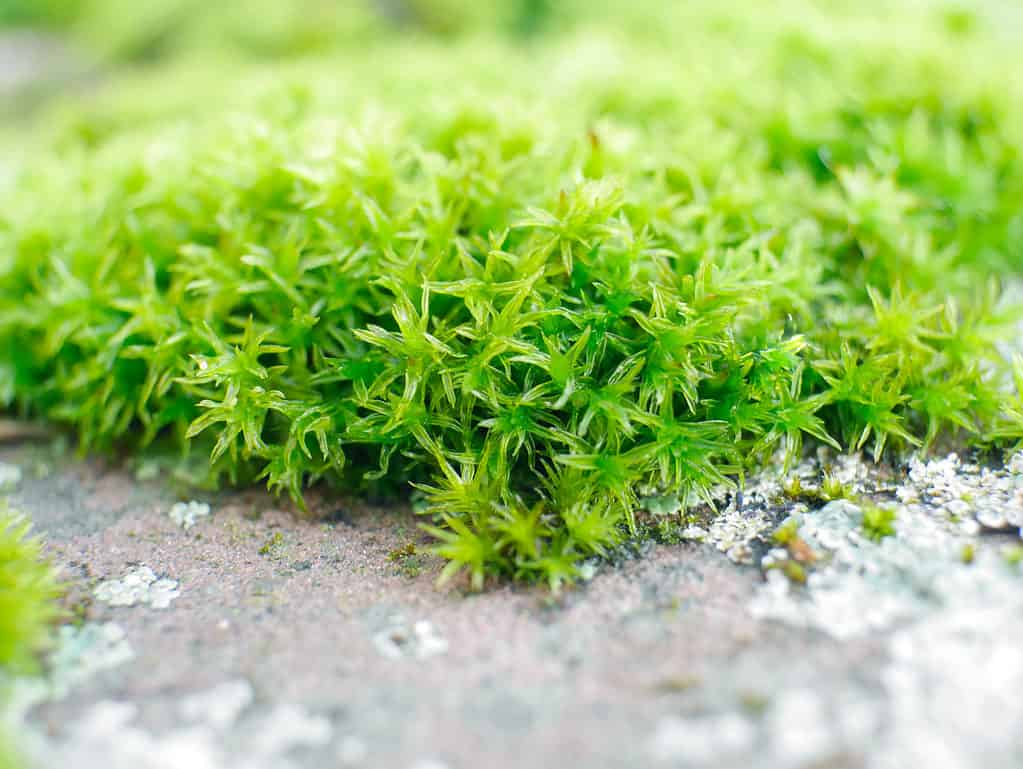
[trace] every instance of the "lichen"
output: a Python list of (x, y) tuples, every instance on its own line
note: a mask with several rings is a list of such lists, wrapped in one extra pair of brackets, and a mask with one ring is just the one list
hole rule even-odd
[(22, 481), (23, 474), (20, 467), (11, 464), (0, 462), (0, 493), (6, 493), (15, 490)]
[(174, 504), (171, 508), (168, 514), (172, 521), (186, 530), (191, 528), (202, 518), (209, 516), (211, 509), (209, 504), (192, 500), (186, 503), (180, 502)]
[(159, 577), (149, 566), (141, 565), (128, 569), (121, 578), (104, 580), (97, 585), (93, 593), (97, 600), (116, 607), (128, 607), (140, 604), (156, 609), (167, 609), (172, 601), (180, 595), (179, 585), (177, 581), (166, 577)]

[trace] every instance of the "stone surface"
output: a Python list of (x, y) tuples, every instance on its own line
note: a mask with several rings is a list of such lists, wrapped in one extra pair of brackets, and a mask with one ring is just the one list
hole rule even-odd
[[(227, 769), (355, 767), (752, 767), (777, 768), (1016, 767), (1023, 763), (1023, 587), (1016, 559), (1023, 459), (1010, 457), (1003, 469), (950, 457), (891, 470), (849, 458), (820, 458), (795, 469), (803, 488), (797, 500), (786, 496), (784, 478), (751, 479), (741, 501), (723, 495), (720, 517), (692, 525), (679, 545), (642, 545), (639, 557), (592, 564), (590, 579), (554, 598), (545, 590), (502, 584), (472, 595), (461, 585), (435, 587), (442, 563), (428, 555), (412, 511), (313, 493), (308, 515), (299, 515), (257, 491), (187, 496), (211, 509), (186, 529), (167, 514), (176, 500), (172, 482), (156, 473), (69, 460), (46, 447), (15, 443), (0, 449), (0, 461), (22, 470), (10, 503), (28, 513), (48, 539), (50, 552), (91, 598), (82, 627), (65, 631), (48, 685), (25, 690), (22, 705), (41, 767), (86, 769), (188, 767)], [(862, 509), (870, 503), (896, 508), (895, 535), (874, 542), (862, 529)], [(845, 484), (856, 500), (828, 503), (812, 498), (825, 470)], [(411, 542), (418, 546), (414, 570), (387, 557)], [(157, 610), (152, 588), (163, 579), (177, 595)], [(781, 544), (773, 535), (789, 518), (796, 537)], [(671, 504), (660, 501), (657, 515), (671, 515)]]

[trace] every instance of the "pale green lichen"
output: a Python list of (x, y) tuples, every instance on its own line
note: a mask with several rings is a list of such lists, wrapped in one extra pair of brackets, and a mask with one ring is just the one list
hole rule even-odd
[(186, 530), (190, 529), (201, 519), (210, 515), (211, 509), (209, 504), (193, 500), (186, 503), (182, 502), (175, 503), (171, 508), (168, 514), (171, 519), (179, 526)]
[(102, 581), (95, 588), (94, 595), (97, 600), (116, 607), (128, 607), (142, 604), (157, 609), (166, 609), (174, 599), (180, 595), (179, 584), (176, 580), (164, 577), (159, 577), (149, 566), (142, 565), (128, 569), (122, 577)]

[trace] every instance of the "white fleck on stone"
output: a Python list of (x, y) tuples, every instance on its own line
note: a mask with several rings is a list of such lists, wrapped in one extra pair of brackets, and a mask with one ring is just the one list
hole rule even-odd
[(946, 510), (951, 514), (955, 516), (964, 516), (969, 510), (969, 504), (959, 498), (950, 502), (946, 506)]
[(263, 717), (262, 722), (263, 726), (257, 730), (252, 749), (253, 753), (260, 756), (280, 755), (296, 747), (320, 747), (329, 743), (332, 738), (332, 728), (329, 720), (324, 716), (312, 714), (300, 704), (279, 704)]
[(172, 506), (169, 512), (169, 517), (178, 525), (187, 530), (194, 526), (199, 519), (209, 516), (211, 509), (209, 504), (192, 500), (186, 503), (178, 502)]
[(783, 693), (772, 705), (767, 716), (767, 730), (770, 735), (774, 752), (782, 765), (808, 766), (826, 759), (836, 748), (837, 738), (824, 702), (812, 691), (805, 689), (796, 689)]
[(204, 728), (174, 729), (160, 735), (151, 734), (134, 724), (138, 710), (135, 704), (111, 701), (102, 701), (93, 705), (71, 726), (69, 739), (50, 753), (48, 765), (82, 767), (86, 769), (163, 769), (220, 769), (224, 766), (210, 730)]
[(960, 522), (959, 527), (961, 533), (968, 537), (972, 537), (978, 535), (982, 528), (981, 524), (977, 521), (973, 519), (965, 519)]
[(683, 540), (694, 541), (703, 541), (708, 535), (707, 530), (700, 526), (694, 524), (690, 524), (683, 529), (680, 535)]
[(975, 514), (976, 521), (984, 528), (995, 530), (1001, 530), (1009, 527), (1009, 522), (1004, 509), (997, 509), (990, 507), (984, 507), (977, 510)]
[(450, 769), (449, 765), (446, 763), (437, 759), (429, 758), (417, 760), (414, 764), (411, 765), (409, 769)]
[(416, 653), (417, 658), (422, 659), (446, 653), (448, 649), (448, 644), (447, 640), (438, 635), (432, 623), (426, 620), (422, 620), (414, 624), (414, 632), (418, 642)]
[(345, 766), (354, 766), (363, 763), (368, 756), (369, 752), (366, 743), (358, 737), (353, 735), (347, 735), (341, 739), (338, 746), (337, 753), (338, 761)]
[(120, 579), (105, 580), (97, 585), (94, 594), (97, 600), (107, 603), (112, 606), (122, 606), (126, 607), (142, 604), (158, 609), (168, 608), (171, 602), (180, 595), (177, 581), (167, 578), (160, 578), (147, 566), (131, 567)]
[(179, 708), (182, 717), (187, 720), (208, 724), (219, 730), (223, 730), (233, 725), (245, 709), (249, 707), (253, 701), (254, 695), (251, 684), (246, 679), (238, 679), (220, 684), (208, 690), (187, 696), (181, 702)]
[(23, 474), (21, 468), (15, 465), (0, 462), (0, 493), (14, 491), (22, 481)]
[(591, 581), (596, 576), (597, 570), (597, 564), (593, 560), (589, 560), (582, 563), (579, 568), (579, 577), (584, 581)]
[(407, 657), (418, 659), (425, 659), (446, 653), (448, 649), (448, 641), (440, 636), (431, 622), (427, 620), (416, 621), (410, 628), (400, 617), (394, 617), (388, 627), (374, 635), (373, 640), (378, 651), (382, 656), (392, 659)]
[(717, 765), (726, 762), (730, 757), (735, 758), (748, 754), (756, 740), (756, 729), (747, 718), (737, 713), (727, 712), (720, 715), (692, 718), (683, 718), (675, 716), (665, 716), (658, 721), (648, 745), (648, 752), (655, 761), (698, 765), (709, 764)]
[(738, 564), (751, 565), (753, 562), (753, 552), (748, 543), (743, 542), (735, 544), (726, 551), (727, 557), (734, 563)]
[(78, 732), (93, 735), (113, 734), (124, 730), (136, 718), (138, 711), (138, 706), (132, 703), (106, 700), (94, 703), (72, 727)]
[(1023, 476), (1023, 451), (1019, 452), (1015, 452), (1011, 457), (1007, 465), (1007, 469), (1012, 475)]

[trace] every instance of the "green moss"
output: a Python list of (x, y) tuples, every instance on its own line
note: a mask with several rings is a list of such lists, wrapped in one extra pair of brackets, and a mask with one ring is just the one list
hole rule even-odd
[(414, 542), (409, 542), (404, 545), (389, 552), (386, 559), (397, 566), (400, 573), (405, 576), (411, 579), (417, 577), (422, 571), (424, 563), (422, 555)]
[(894, 536), (896, 532), (894, 524), (896, 519), (896, 510), (892, 508), (880, 507), (866, 502), (863, 507), (863, 514), (861, 527), (865, 535), (876, 542), (880, 542), (885, 537)]
[(0, 722), (0, 769), (28, 769), (28, 766), (19, 748), (12, 730), (4, 723)]
[(49, 643), (52, 626), (61, 614), (56, 600), (64, 591), (51, 565), (43, 559), (40, 540), (29, 535), (30, 525), (24, 518), (12, 512), (0, 500), (0, 671), (16, 674), (32, 673), (38, 671), (39, 657)]
[(52, 565), (43, 558), (40, 539), (30, 536), (30, 524), (21, 516), (8, 509), (5, 501), (0, 500), (0, 769), (25, 769), (27, 765), (19, 748), (17, 724), (12, 722), (13, 714), (7, 710), (8, 686), (13, 677), (38, 674), (42, 656), (52, 641), (54, 626), (62, 614), (58, 601), (65, 590)]
[(974, 562), (976, 555), (976, 548), (971, 542), (963, 545), (960, 555), (960, 559), (962, 563), (968, 565)]
[(279, 532), (273, 532), (264, 542), (259, 549), (258, 553), (263, 556), (276, 558), (280, 556), (284, 546), (285, 541), (283, 535)]
[(406, 558), (414, 556), (417, 554), (417, 548), (414, 542), (409, 542), (402, 546), (394, 549), (389, 552), (387, 556), (387, 559), (392, 562), (398, 562)]
[(787, 560), (781, 563), (781, 568), (786, 577), (792, 582), (799, 584), (805, 584), (807, 579), (806, 568), (801, 564), (792, 560)]
[(1015, 317), (995, 276), (1013, 279), (1023, 266), (1018, 202), (1023, 196), (1023, 93), (1010, 78), (1017, 54), (997, 36), (997, 19), (949, 20), (937, 1), (893, 9), (879, 0), (826, 10), (804, 0), (764, 4), (640, 3), (568, 4), (542, 12), (545, 34), (526, 47), (481, 31), (498, 24), (485, 16), (449, 45), (376, 31), (343, 57), (308, 59), (219, 81), (205, 57), (114, 77), (86, 103), (60, 100), (46, 112), (48, 129), (8, 145), (10, 171), (0, 183), (0, 403), (73, 427), (85, 449), (139, 448), (158, 440), (210, 461), (204, 477), (237, 485), (261, 479), (300, 502), (310, 482), (380, 496), (417, 488), (448, 579), (463, 571), (477, 588), (493, 575), (559, 585), (636, 532), (639, 495), (677, 495), (681, 515), (780, 455), (786, 469), (803, 456), (804, 442), (881, 454), (941, 440), (1013, 444), (1023, 438), (1023, 409), (997, 345), (1014, 334)]
[(1003, 549), (1002, 553), (1005, 563), (1012, 568), (1018, 568), (1023, 562), (1023, 546), (1013, 545)]
[(832, 501), (840, 499), (851, 499), (853, 494), (851, 487), (847, 484), (842, 483), (840, 480), (829, 474), (825, 473), (821, 486), (820, 492), (823, 500), (828, 501)]
[(772, 535), (772, 540), (774, 544), (784, 547), (795, 541), (798, 537), (799, 522), (795, 519), (791, 517), (775, 530)]

